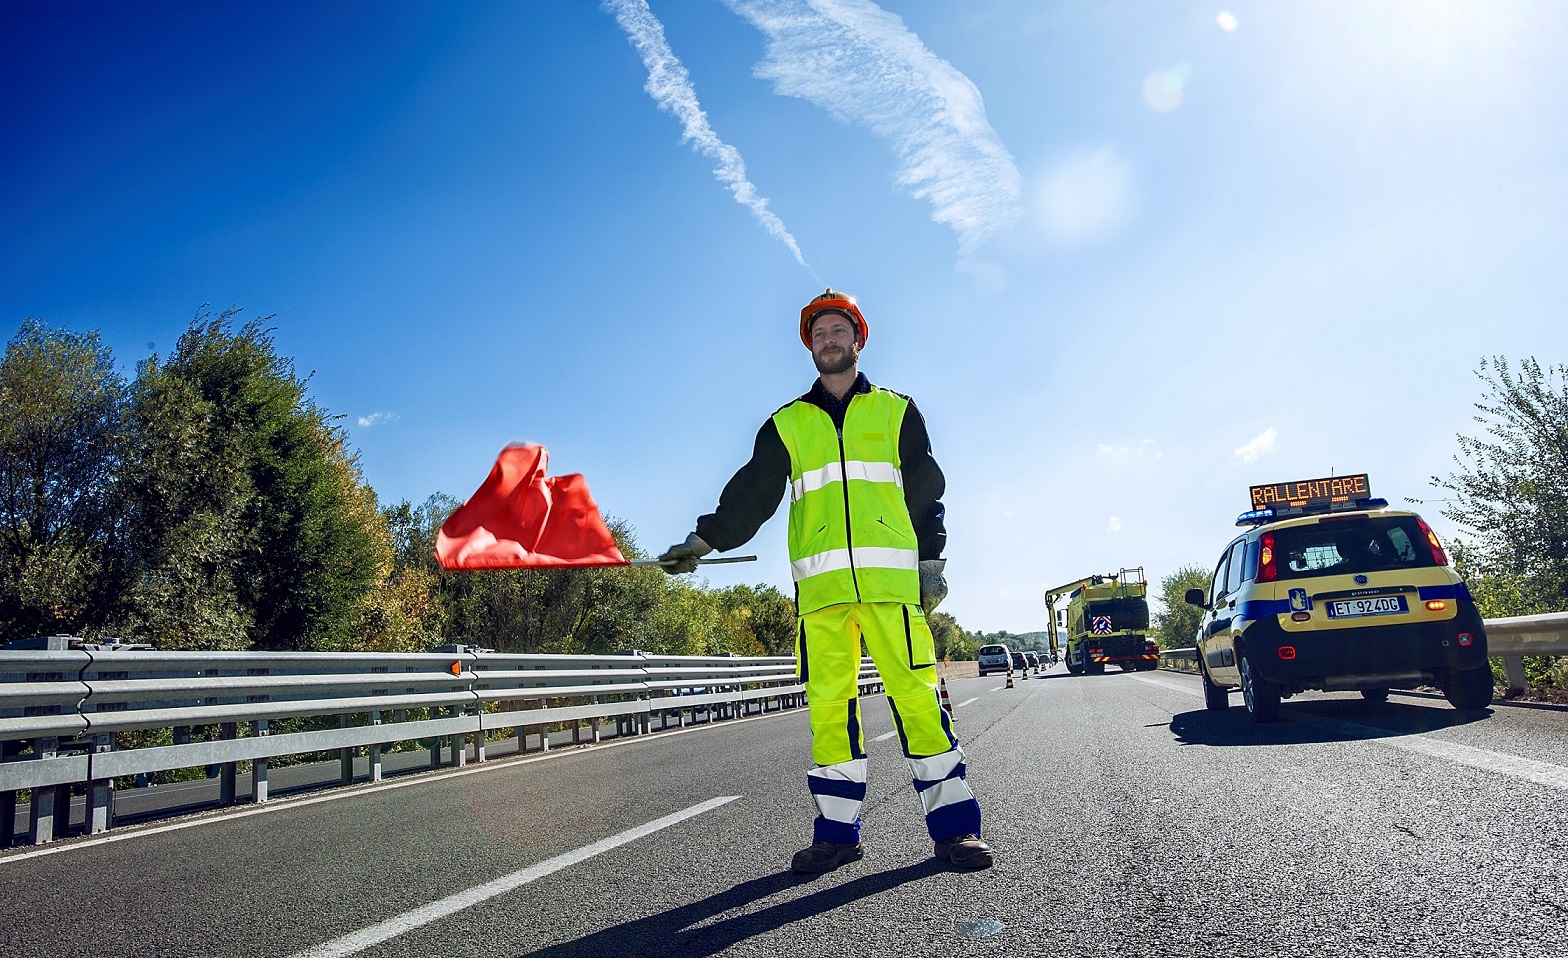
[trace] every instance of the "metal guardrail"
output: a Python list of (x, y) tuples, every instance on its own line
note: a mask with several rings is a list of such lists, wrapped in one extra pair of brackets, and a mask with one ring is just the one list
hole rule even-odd
[[(1509, 688), (1520, 689), (1526, 688), (1526, 678), (1522, 660), (1523, 656), (1554, 655), (1568, 655), (1568, 612), (1496, 618), (1483, 620), (1490, 657), (1502, 658)], [(1197, 672), (1196, 649), (1162, 650), (1160, 668), (1177, 671)]]
[[(600, 720), (615, 719), (617, 735), (647, 734), (657, 716), (660, 729), (705, 715), (710, 720), (801, 706), (805, 700), (792, 657), (665, 656), (638, 652), (620, 655), (508, 655), (456, 646), (421, 654), (325, 653), (168, 652), (79, 646), (57, 637), (49, 650), (0, 651), (0, 848), (12, 844), (18, 790), (30, 789), (28, 842), (51, 842), (68, 814), (71, 786), (86, 784), (88, 833), (105, 832), (113, 823), (114, 778), (181, 768), (218, 765), (221, 801), (234, 802), (238, 762), (252, 762), (251, 800), (267, 801), (267, 760), (279, 756), (339, 750), (343, 783), (352, 782), (354, 750), (367, 749), (371, 781), (381, 780), (381, 748), (410, 740), (429, 741), (432, 767), (440, 767), (444, 748), (455, 766), (486, 759), (486, 734), (537, 727), (542, 749), (550, 748), (549, 725), (569, 724), (576, 744), (586, 722), (593, 742), (600, 741)], [(172, 744), (116, 750), (116, 733), (172, 729)], [(339, 716), (338, 727), (270, 735), (269, 724), (278, 720)], [(859, 686), (864, 693), (882, 688), (870, 658), (863, 659)], [(218, 739), (192, 741), (192, 727), (217, 727)]]

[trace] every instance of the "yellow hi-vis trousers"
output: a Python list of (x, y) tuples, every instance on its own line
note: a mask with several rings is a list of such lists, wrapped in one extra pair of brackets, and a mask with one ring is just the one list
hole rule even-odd
[(962, 834), (980, 834), (980, 810), (964, 779), (966, 769), (951, 722), (938, 697), (934, 641), (920, 606), (895, 603), (841, 603), (800, 616), (796, 650), (798, 673), (805, 687), (810, 713), (813, 759), (818, 767), (808, 772), (808, 785), (819, 810), (814, 829), (816, 841), (853, 842), (859, 839), (859, 813), (866, 789), (865, 751), (859, 711), (858, 686), (862, 639), (881, 676), (897, 731), (926, 814), (928, 830), (938, 842)]

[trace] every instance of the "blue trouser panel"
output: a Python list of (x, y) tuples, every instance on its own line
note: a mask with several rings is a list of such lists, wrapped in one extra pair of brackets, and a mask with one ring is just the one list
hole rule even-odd
[(965, 766), (949, 713), (939, 705), (933, 640), (920, 607), (889, 603), (844, 603), (801, 616), (797, 649), (798, 670), (805, 686), (811, 715), (813, 757), (819, 767), (808, 772), (808, 784), (819, 808), (814, 840), (843, 842), (858, 841), (860, 803), (865, 797), (865, 754), (858, 705), (858, 680), (862, 639), (881, 676), (904, 754), (908, 758), (932, 839), (939, 842), (961, 834), (980, 834), (980, 809), (965, 781)]

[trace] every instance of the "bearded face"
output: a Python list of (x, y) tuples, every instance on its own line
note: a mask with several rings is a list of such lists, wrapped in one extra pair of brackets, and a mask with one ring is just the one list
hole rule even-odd
[(860, 351), (856, 328), (848, 318), (838, 313), (825, 313), (813, 322), (811, 329), (813, 361), (819, 373), (829, 375), (847, 372), (857, 364)]

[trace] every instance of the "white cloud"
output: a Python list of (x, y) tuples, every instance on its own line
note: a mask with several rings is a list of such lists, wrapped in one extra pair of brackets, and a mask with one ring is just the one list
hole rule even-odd
[(1116, 516), (1110, 516), (1108, 522), (1106, 531), (1114, 534), (1122, 531), (1123, 527), (1122, 521)]
[(689, 141), (698, 152), (717, 162), (713, 175), (727, 186), (738, 203), (746, 207), (769, 234), (783, 242), (802, 266), (810, 269), (794, 238), (747, 177), (745, 166), (739, 151), (719, 138), (710, 126), (697, 98), (687, 70), (668, 46), (661, 22), (653, 15), (645, 0), (604, 0), (603, 8), (612, 12), (640, 54), (649, 74), (645, 89), (660, 108), (676, 117), (683, 125), (683, 141)]
[(383, 424), (396, 422), (400, 419), (395, 413), (383, 412), (376, 412), (366, 416), (360, 416), (357, 420), (359, 426), (363, 428), (368, 428)]
[(861, 125), (890, 142), (899, 160), (895, 181), (932, 205), (932, 220), (950, 226), (958, 236), (961, 261), (967, 262), (981, 244), (1017, 220), (1021, 180), (1012, 157), (988, 122), (980, 92), (964, 74), (931, 52), (899, 17), (866, 0), (725, 0), (728, 6), (768, 36), (767, 53), (755, 74), (773, 82), (776, 92), (814, 102), (842, 122)]
[(1122, 445), (1118, 446), (1105, 443), (1097, 443), (1097, 451), (1099, 455), (1118, 460), (1130, 460), (1147, 456), (1156, 459), (1162, 458), (1163, 453), (1153, 448), (1156, 440), (1146, 437), (1135, 446)]
[(1277, 430), (1270, 425), (1265, 431), (1234, 450), (1234, 456), (1244, 462), (1251, 462), (1256, 460), (1261, 456), (1274, 448), (1277, 436)]
[(1128, 166), (1115, 151), (1107, 146), (1074, 154), (1058, 164), (1044, 177), (1036, 191), (1035, 204), (1041, 223), (1053, 238), (1071, 244), (1092, 243), (1109, 237), (1127, 221), (1133, 209), (1132, 175)]

